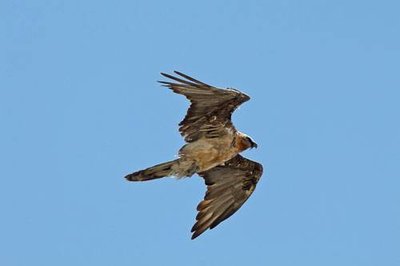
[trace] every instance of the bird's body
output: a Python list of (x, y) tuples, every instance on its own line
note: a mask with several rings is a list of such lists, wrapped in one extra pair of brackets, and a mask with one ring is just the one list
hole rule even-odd
[(227, 130), (228, 131), (223, 137), (219, 138), (206, 138), (204, 137), (192, 142), (185, 145), (180, 149), (179, 154), (181, 160), (195, 163), (197, 167), (196, 172), (202, 172), (206, 171), (231, 159), (239, 153), (247, 148), (245, 142), (241, 139), (243, 138), (241, 133)]
[(185, 118), (180, 124), (179, 130), (187, 143), (179, 150), (178, 159), (164, 163), (130, 174), (125, 177), (128, 181), (145, 181), (170, 176), (182, 177), (191, 176), (196, 173), (204, 178), (208, 187), (208, 191), (204, 200), (199, 204), (197, 221), (192, 230), (194, 238), (203, 233), (206, 229), (214, 227), (238, 210), (252, 193), (262, 173), (262, 166), (239, 155), (239, 153), (249, 148), (257, 147), (256, 143), (247, 135), (236, 130), (231, 121), (231, 114), (240, 104), (250, 99), (247, 95), (233, 89), (219, 89), (199, 81), (179, 72), (174, 72), (185, 79), (183, 79), (162, 73), (166, 77), (179, 83), (160, 81), (165, 86), (177, 93), (185, 96), (191, 101), (191, 105)]

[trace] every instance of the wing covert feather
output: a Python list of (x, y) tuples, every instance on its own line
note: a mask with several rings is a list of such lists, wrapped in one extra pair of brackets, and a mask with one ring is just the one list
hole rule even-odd
[(203, 200), (197, 206), (198, 213), (196, 217), (196, 222), (192, 228), (192, 240), (208, 229), (212, 229), (235, 213), (246, 201), (254, 191), (257, 183), (262, 175), (263, 169), (262, 165), (258, 163), (245, 158), (238, 154), (237, 156), (221, 165), (207, 171), (198, 174), (204, 178), (207, 187), (207, 191)]
[(184, 119), (179, 124), (179, 130), (181, 134), (187, 142), (192, 142), (197, 140), (202, 137), (212, 138), (219, 137), (227, 133), (227, 130), (235, 130), (231, 120), (231, 116), (234, 110), (241, 104), (251, 98), (245, 94), (235, 89), (226, 89), (218, 88), (197, 80), (176, 70), (175, 72), (179, 77), (164, 73), (160, 73), (165, 77), (173, 81), (158, 81), (164, 86), (170, 88), (173, 92), (184, 95), (191, 103), (191, 104)]

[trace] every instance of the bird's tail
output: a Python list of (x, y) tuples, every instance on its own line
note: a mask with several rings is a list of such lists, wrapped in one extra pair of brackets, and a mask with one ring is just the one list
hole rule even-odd
[(135, 172), (124, 177), (129, 181), (144, 181), (156, 179), (168, 176), (175, 175), (176, 175), (176, 173), (175, 169), (179, 164), (179, 159), (167, 162), (156, 165), (140, 171)]

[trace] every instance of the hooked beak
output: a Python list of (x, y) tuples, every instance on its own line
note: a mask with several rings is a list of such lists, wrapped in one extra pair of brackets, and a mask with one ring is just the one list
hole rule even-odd
[(251, 148), (258, 148), (258, 147), (257, 143), (253, 142), (251, 144)]

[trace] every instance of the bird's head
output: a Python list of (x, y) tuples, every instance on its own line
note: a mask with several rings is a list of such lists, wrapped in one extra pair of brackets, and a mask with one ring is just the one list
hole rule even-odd
[(258, 146), (256, 142), (250, 137), (246, 135), (245, 138), (246, 143), (249, 149), (250, 148), (257, 148)]

